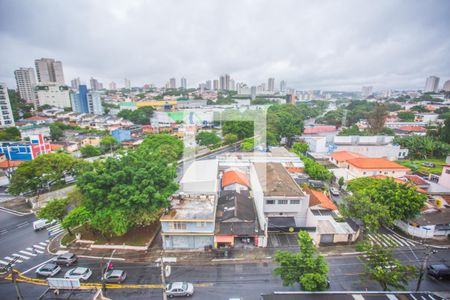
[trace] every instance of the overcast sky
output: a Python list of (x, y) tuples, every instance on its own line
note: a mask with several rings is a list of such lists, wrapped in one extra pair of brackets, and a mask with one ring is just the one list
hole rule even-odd
[(136, 1), (132, 0), (102, 1), (88, 0), (66, 1), (36, 1), (0, 0), (0, 79), (11, 87), (15, 87), (14, 70), (20, 67), (34, 66), (34, 58), (51, 57), (63, 61), (66, 83), (77, 76), (87, 83), (92, 75), (106, 85), (112, 80), (123, 87), (123, 78), (129, 78), (134, 86), (150, 83), (162, 85), (171, 77), (186, 77), (190, 86), (196, 87), (199, 82), (216, 78), (223, 73), (228, 73), (238, 82), (244, 81), (252, 85), (267, 81), (267, 77), (275, 77), (277, 87), (281, 79), (285, 79), (290, 87), (299, 89), (360, 90), (362, 85), (373, 85), (375, 90), (390, 88), (423, 88), (426, 76), (433, 75), (441, 77), (441, 84), (450, 77), (450, 1), (415, 0), (353, 1), (300, 1), (214, 0), (194, 1), (186, 0)]

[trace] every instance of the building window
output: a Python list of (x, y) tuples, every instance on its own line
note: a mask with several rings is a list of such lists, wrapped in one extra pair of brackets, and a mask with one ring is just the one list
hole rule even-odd
[(271, 205), (275, 204), (275, 200), (266, 200), (266, 204)]
[(170, 225), (170, 229), (179, 230), (186, 230), (186, 224), (182, 222), (171, 222)]
[(290, 204), (300, 204), (300, 200), (290, 200)]
[(198, 222), (197, 221), (196, 226), (201, 228), (206, 227), (207, 223), (206, 225), (207, 222)]
[(278, 200), (278, 204), (288, 204), (288, 200)]

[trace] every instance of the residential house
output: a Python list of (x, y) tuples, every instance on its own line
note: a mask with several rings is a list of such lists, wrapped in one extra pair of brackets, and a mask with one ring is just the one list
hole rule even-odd
[(202, 249), (205, 247), (212, 247), (214, 244), (216, 204), (216, 196), (211, 194), (207, 195), (199, 194), (187, 194), (179, 193), (172, 196), (170, 200), (172, 205), (160, 219), (162, 240), (164, 249)]
[(413, 135), (425, 136), (427, 131), (426, 128), (425, 128), (421, 126), (413, 126), (410, 125), (406, 126), (402, 126), (396, 129), (396, 132), (400, 135), (404, 135), (408, 136)]
[(404, 231), (409, 234), (416, 237), (423, 238), (428, 238), (447, 239), (448, 235), (450, 235), (450, 208), (444, 208), (428, 213), (423, 213), (419, 216), (410, 220), (407, 222), (397, 221), (397, 226)]
[(342, 168), (346, 168), (347, 167), (346, 162), (351, 159), (356, 158), (365, 157), (365, 156), (360, 154), (348, 151), (336, 151), (331, 154), (329, 158), (329, 161), (338, 167)]
[(258, 222), (254, 202), (249, 192), (249, 191), (230, 191), (223, 191), (218, 200), (216, 215), (216, 220), (214, 244), (216, 248), (227, 246), (238, 248), (239, 247), (245, 247), (249, 245), (258, 246), (260, 241), (265, 239), (265, 234), (263, 228), (260, 227)]
[(235, 191), (248, 190), (250, 186), (248, 175), (241, 170), (237, 169), (229, 169), (223, 173), (221, 181), (222, 190), (227, 191)]
[(35, 136), (42, 135), (45, 137), (49, 137), (50, 135), (50, 129), (48, 125), (44, 124), (36, 125), (38, 124), (30, 124), (18, 127), (22, 139), (30, 138)]
[(306, 126), (302, 135), (302, 137), (325, 137), (327, 142), (329, 142), (333, 141), (334, 135), (335, 137), (337, 133), (337, 129), (336, 126), (326, 125), (315, 125), (311, 126)]

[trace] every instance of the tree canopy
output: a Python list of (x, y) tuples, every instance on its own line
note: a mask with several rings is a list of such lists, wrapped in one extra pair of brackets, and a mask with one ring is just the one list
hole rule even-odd
[(50, 221), (53, 220), (62, 221), (65, 216), (66, 216), (67, 212), (67, 200), (65, 199), (56, 199), (49, 201), (44, 207), (40, 208), (37, 212), (37, 217), (39, 218), (46, 219)]
[(196, 140), (199, 145), (204, 146), (208, 146), (217, 144), (221, 142), (221, 139), (213, 132), (201, 131), (203, 132), (199, 132), (196, 136)]
[(101, 155), (101, 151), (99, 147), (96, 147), (91, 145), (87, 145), (81, 148), (80, 149), (80, 150), (82, 157), (86, 158), (93, 157)]
[(425, 203), (426, 196), (416, 191), (416, 186), (408, 183), (400, 183), (395, 181), (391, 178), (381, 179), (366, 177), (362, 177), (349, 182), (347, 187), (354, 195), (345, 198), (341, 207), (341, 211), (344, 215), (362, 220), (369, 231), (375, 231), (382, 225), (391, 225), (397, 220), (407, 220), (416, 216)]
[(103, 136), (100, 142), (100, 147), (102, 152), (105, 153), (109, 151), (111, 151), (118, 148), (119, 146), (119, 142), (117, 139), (110, 135), (106, 135), (104, 136)]
[(184, 149), (183, 142), (179, 139), (168, 134), (153, 134), (146, 137), (141, 145), (138, 149), (139, 151), (150, 152), (156, 153), (170, 160), (180, 159)]
[(385, 122), (385, 120), (388, 114), (387, 110), (385, 105), (380, 103), (376, 103), (374, 108), (373, 109), (373, 110), (366, 114), (367, 121), (369, 126), (369, 132), (374, 135), (378, 134), (383, 130)]
[(434, 157), (439, 158), (445, 157), (450, 151), (450, 144), (445, 143), (440, 141), (435, 138), (428, 136), (406, 136), (404, 137), (395, 137), (394, 142), (395, 143), (409, 150), (408, 157), (412, 159), (426, 159)]
[(306, 231), (299, 231), (298, 238), (299, 251), (294, 253), (287, 251), (277, 251), (275, 254), (275, 261), (279, 264), (274, 270), (274, 274), (280, 276), (284, 286), (290, 286), (296, 283), (300, 284), (301, 288), (306, 291), (321, 291), (326, 289), (328, 284), (328, 266), (323, 256), (319, 255), (314, 245), (312, 239)]
[(17, 141), (21, 139), (21, 135), (19, 129), (16, 127), (6, 127), (8, 128), (4, 128), (0, 129), (0, 140), (5, 141)]
[(229, 134), (235, 134), (238, 138), (240, 140), (245, 138), (252, 137), (254, 133), (254, 125), (253, 121), (244, 120), (240, 121), (241, 120), (237, 121), (232, 120), (228, 121), (225, 121), (222, 127), (223, 136), (224, 135)]
[(57, 141), (61, 139), (64, 135), (64, 131), (57, 125), (59, 124), (52, 124), (49, 126), (50, 132), (50, 137), (52, 141)]
[(134, 123), (135, 124), (146, 125), (150, 124), (150, 118), (152, 117), (154, 108), (147, 106), (145, 107), (140, 107), (135, 110), (121, 110), (117, 115), (117, 116), (128, 120)]

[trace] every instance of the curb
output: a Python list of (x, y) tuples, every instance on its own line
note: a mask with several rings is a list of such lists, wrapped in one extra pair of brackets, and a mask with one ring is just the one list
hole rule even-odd
[(387, 227), (383, 227), (386, 229), (396, 236), (404, 239), (412, 243), (418, 244), (421, 245), (432, 248), (441, 249), (450, 249), (450, 246), (440, 246), (429, 244), (422, 243), (411, 239), (401, 235), (391, 229)]
[(0, 207), (0, 211), (3, 210), (4, 212), (12, 214), (18, 216), (25, 216), (33, 214), (33, 211), (30, 210), (30, 212), (26, 213), (14, 210), (1, 206)]

